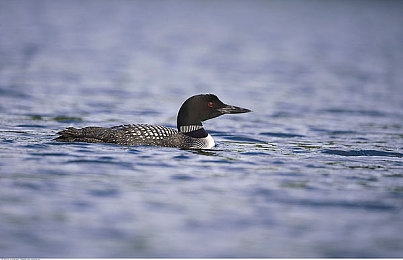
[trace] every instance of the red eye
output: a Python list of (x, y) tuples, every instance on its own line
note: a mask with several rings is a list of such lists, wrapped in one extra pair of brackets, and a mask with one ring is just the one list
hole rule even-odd
[(213, 106), (213, 102), (209, 102), (208, 105), (211, 109)]

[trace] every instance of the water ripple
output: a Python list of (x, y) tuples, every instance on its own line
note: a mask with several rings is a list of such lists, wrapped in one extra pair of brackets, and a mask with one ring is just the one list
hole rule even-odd
[(322, 153), (327, 154), (343, 156), (376, 156), (395, 157), (399, 157), (399, 158), (403, 157), (403, 153), (393, 152), (389, 152), (374, 150), (341, 150), (327, 149), (322, 151)]
[(227, 140), (236, 141), (242, 143), (266, 143), (266, 142), (261, 140), (249, 137), (241, 136), (224, 136), (223, 138)]
[(263, 132), (259, 134), (261, 135), (273, 137), (288, 138), (301, 137), (305, 137), (304, 135), (289, 133), (273, 132)]

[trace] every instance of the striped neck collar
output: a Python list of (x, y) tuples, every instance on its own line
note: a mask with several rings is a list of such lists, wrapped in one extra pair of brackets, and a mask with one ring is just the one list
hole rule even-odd
[(201, 125), (188, 125), (184, 126), (180, 126), (179, 128), (179, 131), (183, 133), (188, 133), (202, 129), (203, 129), (203, 126)]
[(205, 130), (202, 125), (188, 125), (186, 126), (180, 126), (179, 129), (180, 132), (190, 137), (197, 138), (205, 138), (209, 135), (208, 134)]

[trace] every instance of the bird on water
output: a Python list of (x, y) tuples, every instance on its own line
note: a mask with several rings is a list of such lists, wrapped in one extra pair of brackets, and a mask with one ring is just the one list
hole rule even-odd
[(67, 142), (109, 143), (132, 146), (141, 145), (149, 145), (167, 147), (175, 147), (185, 149), (212, 149), (215, 145), (214, 139), (207, 133), (203, 127), (202, 122), (225, 114), (234, 114), (251, 112), (251, 110), (235, 106), (224, 104), (216, 95), (210, 94), (200, 94), (188, 98), (182, 105), (177, 116), (177, 130), (169, 127), (144, 124), (133, 124), (116, 126), (108, 128), (102, 127), (86, 127), (79, 129), (70, 127), (57, 133), (59, 137), (55, 138), (56, 141)]

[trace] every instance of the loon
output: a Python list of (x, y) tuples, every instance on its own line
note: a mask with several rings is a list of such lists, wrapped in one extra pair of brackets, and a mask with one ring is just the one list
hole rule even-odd
[(91, 126), (79, 129), (70, 127), (57, 133), (60, 136), (53, 140), (64, 142), (112, 143), (122, 145), (134, 146), (143, 145), (147, 145), (167, 147), (172, 147), (184, 149), (212, 149), (215, 145), (214, 139), (203, 128), (202, 121), (210, 119), (226, 114), (248, 113), (252, 110), (235, 106), (224, 104), (215, 94), (200, 94), (188, 98), (182, 105), (177, 116), (177, 130), (169, 127), (144, 124), (133, 124), (116, 126), (108, 128)]

